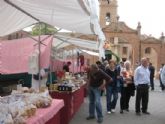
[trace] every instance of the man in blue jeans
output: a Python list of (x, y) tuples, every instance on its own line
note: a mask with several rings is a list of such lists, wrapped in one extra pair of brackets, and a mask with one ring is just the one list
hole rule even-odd
[(97, 121), (98, 123), (102, 123), (103, 119), (102, 108), (100, 99), (101, 95), (101, 90), (104, 89), (105, 85), (105, 83), (103, 81), (104, 79), (110, 81), (113, 79), (105, 73), (105, 72), (98, 68), (99, 67), (95, 64), (93, 64), (90, 69), (89, 76), (89, 85), (88, 83), (89, 87), (89, 115), (86, 119), (88, 120), (95, 119), (95, 110), (96, 108), (97, 117)]

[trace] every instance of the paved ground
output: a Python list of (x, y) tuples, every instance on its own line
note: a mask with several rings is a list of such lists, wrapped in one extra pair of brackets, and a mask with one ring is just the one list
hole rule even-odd
[[(125, 112), (124, 114), (120, 114), (119, 111), (120, 111), (119, 100), (118, 101), (116, 108), (116, 112), (112, 114), (108, 115), (106, 112), (106, 100), (104, 95), (102, 98), (102, 104), (103, 108), (104, 120), (102, 124), (165, 124), (165, 91), (162, 92), (160, 91), (159, 82), (157, 79), (155, 82), (156, 86), (155, 91), (150, 91), (149, 106), (148, 111), (152, 114), (150, 115), (146, 115), (142, 114), (141, 116), (137, 116), (135, 113), (135, 97), (132, 97), (130, 101), (130, 112)], [(88, 98), (85, 98), (84, 102), (79, 110), (71, 121), (70, 124), (97, 124), (96, 119), (87, 121), (85, 118), (88, 116)]]

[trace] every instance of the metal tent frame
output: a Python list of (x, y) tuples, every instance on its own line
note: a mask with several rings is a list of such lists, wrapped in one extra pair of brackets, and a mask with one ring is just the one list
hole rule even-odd
[[(38, 40), (37, 40), (29, 35), (29, 37), (36, 41), (38, 45), (39, 55), (39, 60), (38, 64), (39, 72), (39, 82), (41, 82), (41, 79), (40, 74), (41, 76), (40, 72), (41, 68), (40, 67), (40, 62), (41, 54), (40, 56), (41, 52), (41, 45), (45, 45), (46, 44), (41, 43), (49, 37), (55, 34), (56, 32), (55, 33), (50, 35), (44, 39), (42, 41), (41, 38), (41, 23), (45, 23), (43, 22), (39, 19), (35, 17), (26, 11), (22, 8), (18, 6), (9, 0), (4, 0), (4, 2), (5, 2), (18, 10), (30, 17), (38, 22), (39, 26), (39, 31)], [(98, 42), (98, 39), (97, 40)]]
[(14, 4), (14, 3), (9, 0), (4, 0), (5, 2), (18, 10), (30, 17), (37, 21), (39, 25), (39, 31), (38, 40), (37, 40), (31, 36), (29, 34), (28, 36), (32, 39), (37, 42), (35, 45), (38, 45), (39, 54), (39, 58), (38, 61), (39, 59), (38, 63), (39, 73), (38, 71), (39, 75), (39, 88), (42, 86), (40, 85), (41, 79), (41, 75), (40, 77), (41, 73), (40, 75), (41, 65), (40, 67), (41, 63), (40, 61), (41, 55), (41, 45), (45, 45), (46, 47), (46, 45), (42, 43), (44, 41), (48, 38), (54, 34), (50, 35), (49, 35), (45, 38), (41, 40), (41, 24), (42, 22), (40, 20), (33, 16), (29, 13), (24, 10), (18, 6)]

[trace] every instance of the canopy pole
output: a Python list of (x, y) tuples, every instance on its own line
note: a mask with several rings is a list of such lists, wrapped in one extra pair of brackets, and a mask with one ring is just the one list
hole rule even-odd
[(73, 75), (74, 73), (74, 57), (73, 48), (72, 50), (72, 63)]
[[(40, 61), (41, 55), (41, 44), (45, 45), (46, 47), (46, 45), (42, 43), (42, 42), (51, 36), (52, 35), (50, 35), (45, 38), (41, 40), (41, 21), (37, 18), (32, 15), (24, 10), (18, 6), (14, 4), (14, 3), (9, 0), (4, 0), (4, 2), (5, 2), (18, 10), (30, 17), (37, 21), (38, 21), (39, 25), (39, 30), (38, 43), (37, 42), (38, 46), (39, 54), (38, 62), (39, 76), (39, 88), (41, 88), (41, 75), (40, 77), (41, 73), (40, 71), (41, 69), (41, 65), (40, 67), (41, 63), (41, 59)], [(37, 40), (31, 37), (33, 40), (37, 41)], [(57, 32), (62, 29), (60, 28)], [(53, 34), (54, 35), (56, 32)]]
[(41, 75), (40, 77), (41, 73), (40, 71), (41, 69), (40, 65), (41, 63), (40, 57), (41, 55), (41, 43), (40, 45), (41, 39), (41, 22), (39, 22), (39, 30), (38, 43), (39, 56), (38, 59), (39, 57), (38, 61), (39, 75), (39, 90), (41, 87)]
[(53, 84), (52, 76), (53, 68), (52, 53), (52, 47), (53, 37), (51, 43), (51, 48), (50, 61), (49, 73), (50, 75), (50, 84)]

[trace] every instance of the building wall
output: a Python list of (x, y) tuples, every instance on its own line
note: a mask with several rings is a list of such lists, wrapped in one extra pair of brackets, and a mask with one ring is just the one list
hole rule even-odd
[(165, 63), (165, 53), (164, 55), (165, 51), (165, 47), (162, 45), (161, 41), (160, 43), (142, 43), (142, 57), (145, 56), (144, 52), (147, 47), (153, 48), (152, 49), (150, 56), (149, 54), (149, 58), (150, 58), (152, 63), (153, 63), (157, 70), (159, 70), (161, 66), (162, 63)]
[[(139, 39), (137, 34), (136, 33), (132, 34), (122, 33), (116, 33), (118, 32), (114, 33), (106, 31), (103, 30), (106, 37), (106, 39), (110, 39), (112, 37), (119, 37), (121, 39), (125, 39), (123, 40), (127, 41), (127, 46), (130, 45), (131, 47), (130, 49), (134, 50), (132, 51), (134, 52), (130, 51), (131, 53), (129, 54), (133, 54), (132, 57), (132, 59), (130, 60), (133, 65), (133, 68), (137, 61), (139, 62), (140, 58), (139, 57)], [(120, 52), (122, 57), (123, 56), (125, 55), (122, 55), (122, 52), (119, 51), (119, 54)], [(120, 46), (124, 46), (124, 44), (120, 44)]]

